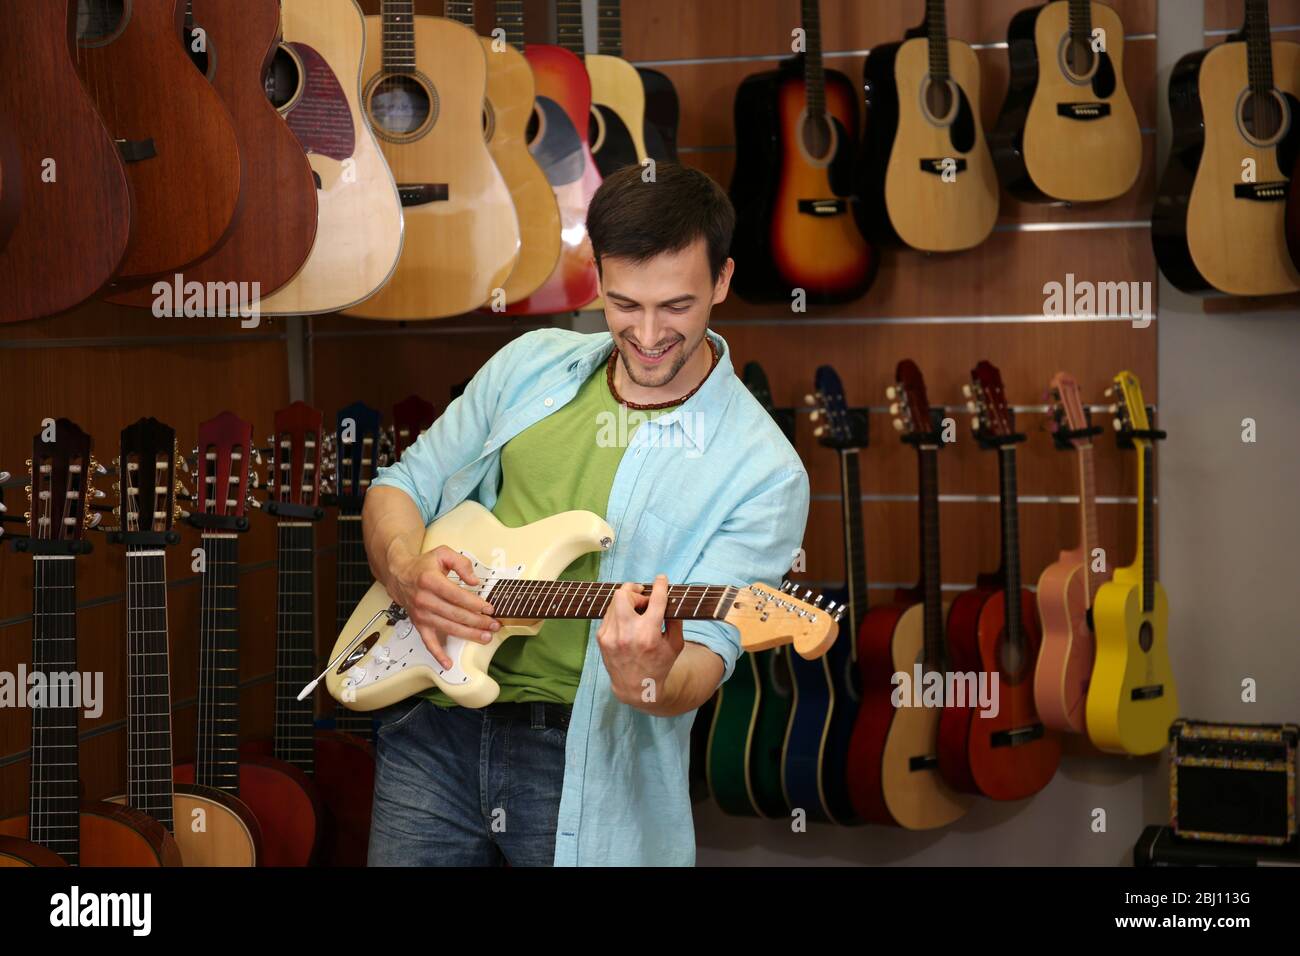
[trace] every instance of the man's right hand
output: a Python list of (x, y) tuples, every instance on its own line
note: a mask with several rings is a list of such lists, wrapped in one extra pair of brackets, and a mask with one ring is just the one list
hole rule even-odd
[(487, 644), (501, 625), (492, 617), (493, 609), (486, 601), (448, 578), (448, 572), (453, 571), (467, 584), (476, 586), (482, 582), (472, 574), (472, 564), (467, 558), (446, 546), (414, 556), (391, 556), (389, 566), (391, 577), (389, 585), (390, 594), (406, 611), (426, 647), (443, 668), (449, 669), (454, 665), (445, 650), (447, 638), (452, 636)]

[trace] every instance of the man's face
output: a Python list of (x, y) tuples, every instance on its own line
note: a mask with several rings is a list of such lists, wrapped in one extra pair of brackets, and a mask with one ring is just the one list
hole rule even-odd
[(659, 388), (669, 385), (702, 345), (712, 306), (725, 300), (735, 262), (728, 259), (715, 283), (710, 272), (705, 240), (701, 238), (685, 249), (638, 263), (614, 257), (602, 259), (602, 284), (607, 322), (628, 378), (640, 388)]

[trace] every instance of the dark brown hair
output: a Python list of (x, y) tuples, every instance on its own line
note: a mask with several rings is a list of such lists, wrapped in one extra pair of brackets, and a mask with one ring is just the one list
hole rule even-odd
[(661, 254), (681, 251), (703, 236), (713, 277), (716, 281), (728, 257), (737, 216), (724, 190), (705, 173), (674, 162), (656, 162), (653, 181), (643, 181), (643, 166), (632, 164), (607, 177), (588, 206), (587, 225), (598, 269), (605, 255), (642, 263)]

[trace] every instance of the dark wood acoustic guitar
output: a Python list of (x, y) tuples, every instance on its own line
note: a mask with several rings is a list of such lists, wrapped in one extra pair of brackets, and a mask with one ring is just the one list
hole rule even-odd
[(239, 146), (230, 113), (206, 77), (195, 68), (181, 42), (184, 8), (177, 0), (78, 0), (77, 64), (83, 83), (116, 141), (130, 182), (132, 201), (130, 245), (116, 275), (123, 282), (176, 272), (215, 251), (229, 236), (238, 212), (242, 187)]
[(40, 3), (0, 3), (0, 62), (8, 66), (0, 72), (0, 323), (42, 318), (75, 307), (97, 293), (115, 273), (127, 249), (131, 228), (131, 197), (123, 163), (109, 133), (80, 80), (73, 58), (76, 0), (46, 0)]
[[(265, 93), (264, 75), (280, 44), (280, 8), (278, 0), (185, 0), (185, 29), (179, 38), (195, 65), (209, 80), (230, 112), (236, 133), (242, 170), (239, 212), (229, 236), (215, 252), (183, 270), (185, 282), (247, 283), (256, 293), (247, 298), (255, 303), (286, 285), (297, 274), (313, 248), (317, 229), (318, 209), (314, 172), (295, 135)], [(151, 282), (133, 286), (122, 282), (107, 297), (111, 302), (149, 308), (156, 299)]]

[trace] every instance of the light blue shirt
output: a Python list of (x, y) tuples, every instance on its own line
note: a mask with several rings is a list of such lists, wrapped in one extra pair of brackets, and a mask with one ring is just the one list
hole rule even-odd
[[(680, 406), (636, 428), (615, 474), (604, 519), (615, 529), (615, 544), (601, 556), (599, 580), (648, 582), (661, 572), (672, 582), (743, 586), (756, 581), (777, 585), (800, 549), (808, 513), (809, 483), (805, 467), (776, 424), (735, 375), (725, 340), (709, 331), (721, 358), (698, 391)], [(695, 712), (675, 717), (655, 717), (615, 699), (592, 624), (567, 736), (565, 772), (556, 834), (555, 865), (694, 865), (695, 845), (688, 781), (689, 741)], [(468, 498), (492, 509), (501, 485), (500, 449), (509, 440), (567, 403), (614, 348), (611, 334), (545, 329), (526, 333), (503, 348), (478, 371), (464, 392), (394, 465), (380, 470), (375, 485), (400, 488), (416, 502), (426, 525)], [(707, 646), (723, 660), (728, 678), (741, 651), (736, 629), (720, 621), (686, 621), (684, 639)]]

